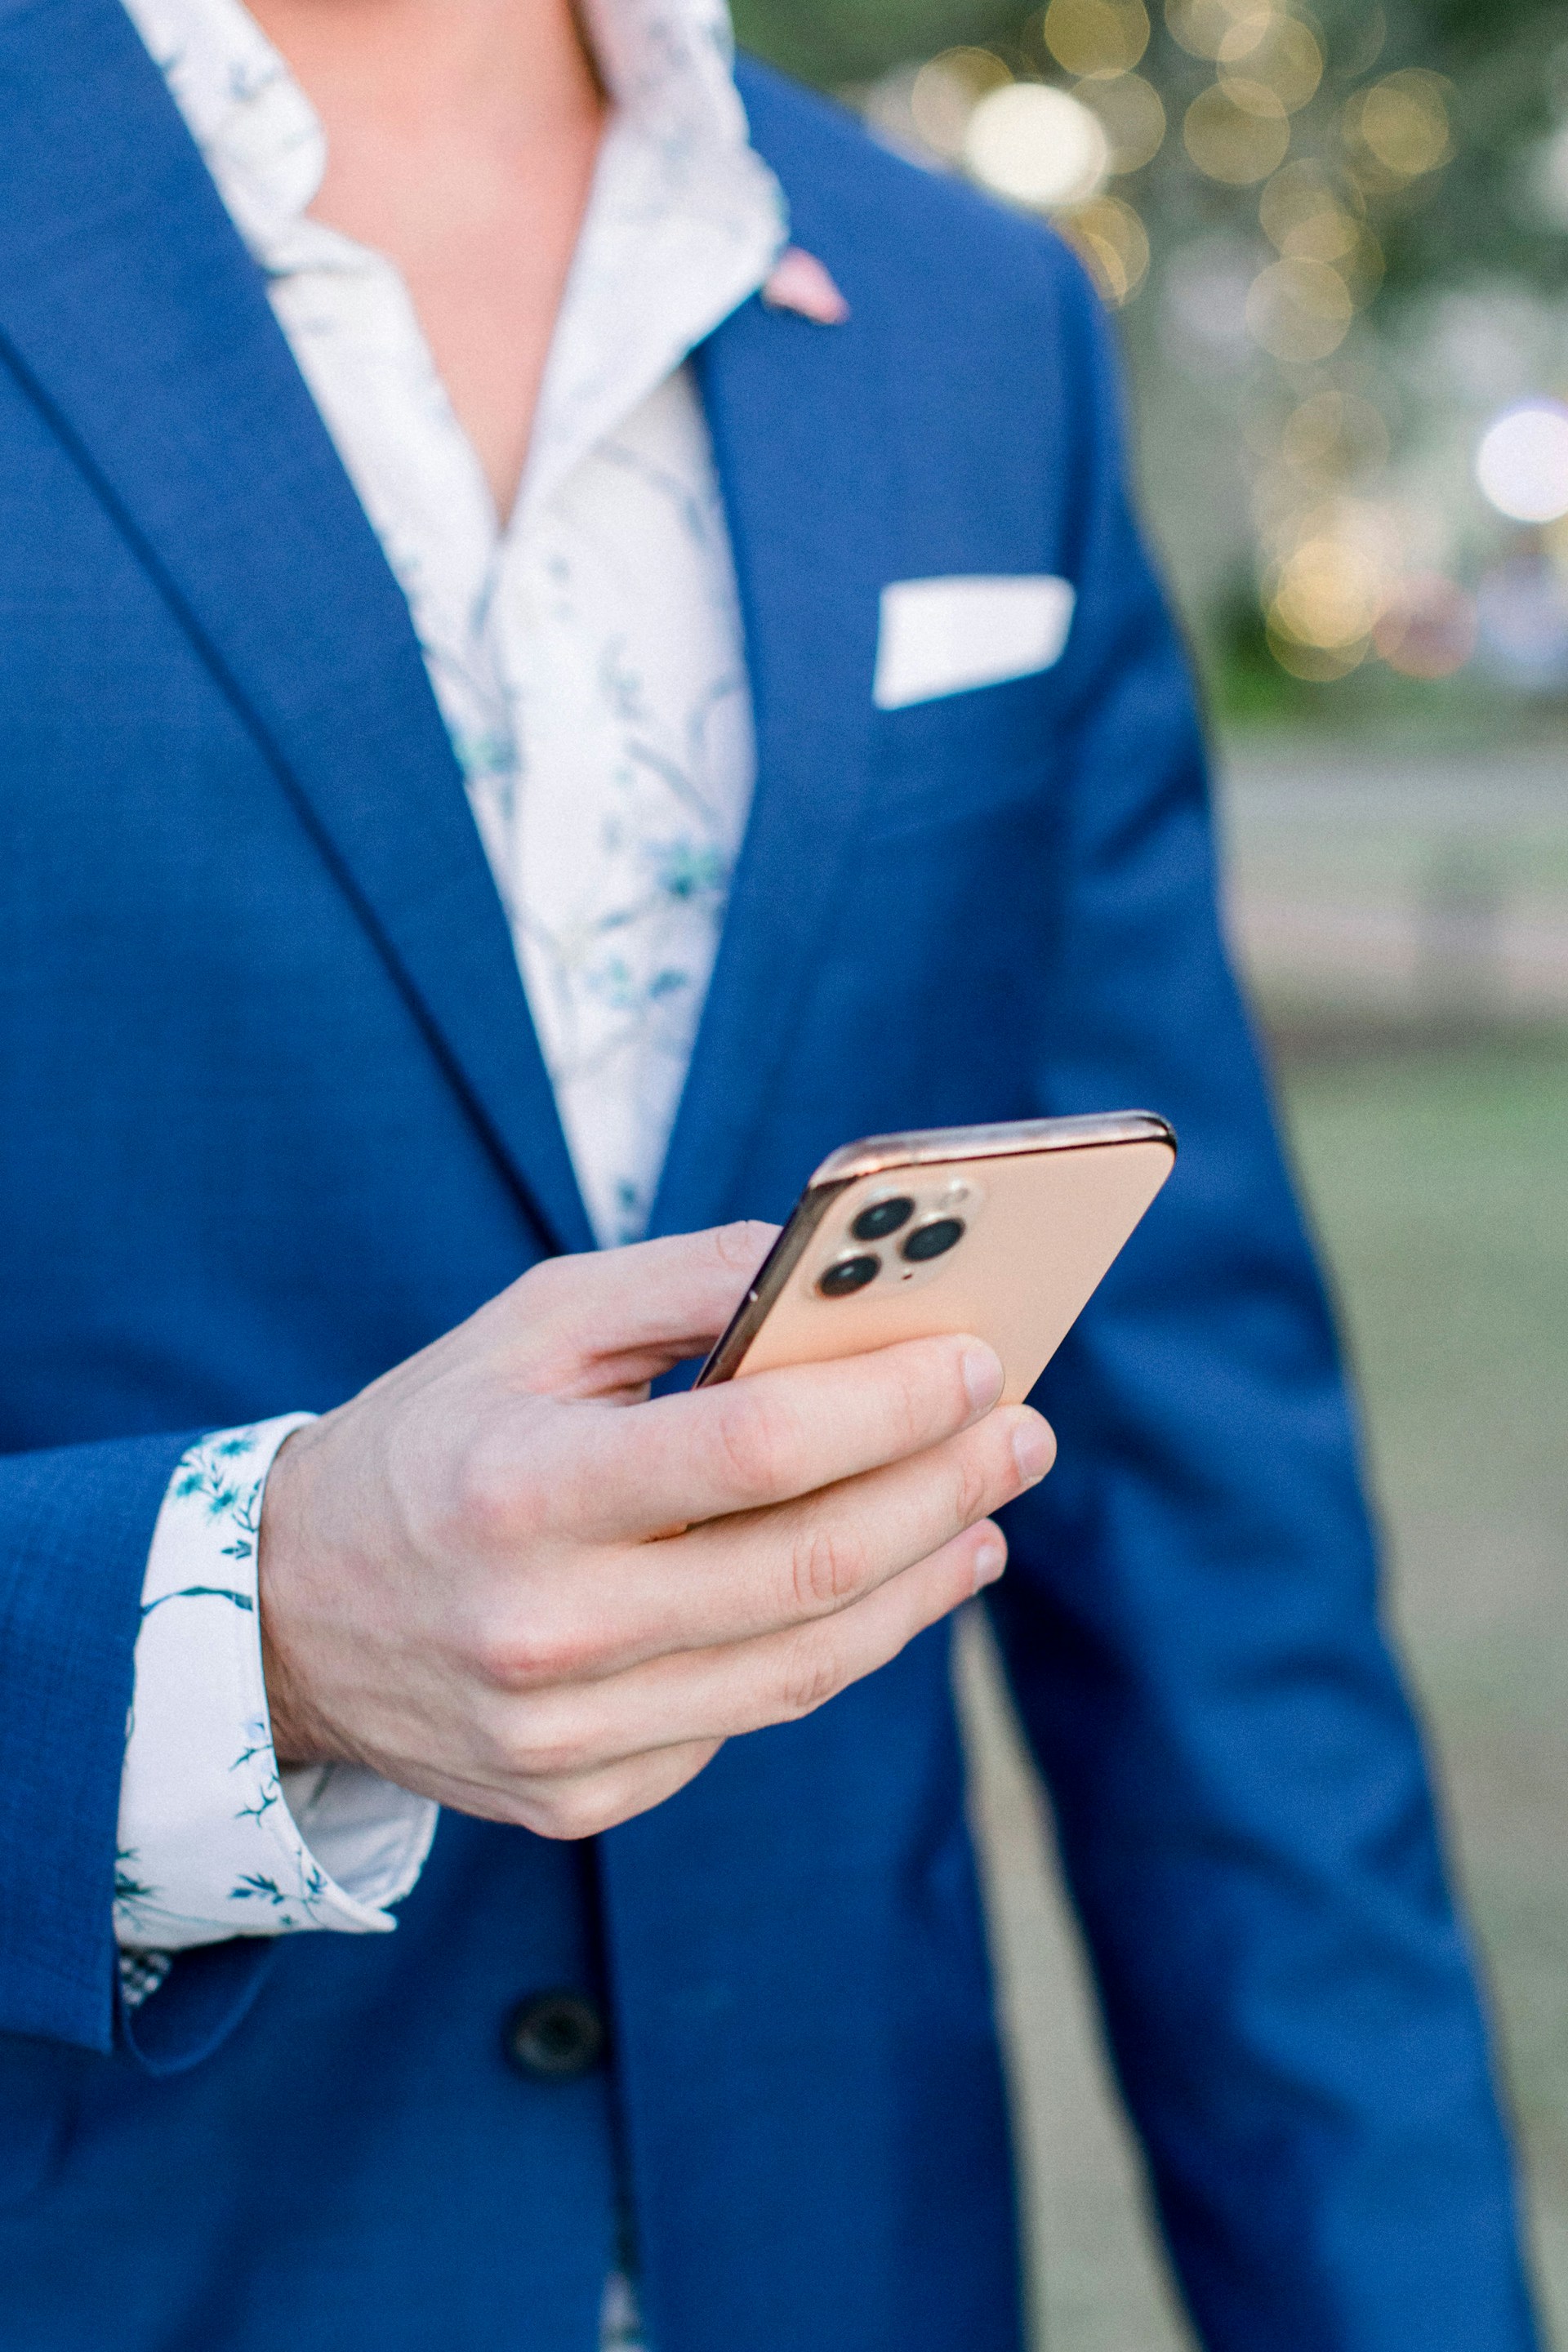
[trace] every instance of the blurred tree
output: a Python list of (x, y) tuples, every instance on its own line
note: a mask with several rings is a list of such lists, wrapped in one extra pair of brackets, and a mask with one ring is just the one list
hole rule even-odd
[[(1511, 551), (1478, 498), (1469, 460), (1485, 418), (1507, 399), (1568, 389), (1568, 4), (1556, 0), (734, 0), (741, 40), (805, 79), (867, 105), (879, 131), (938, 167), (962, 167), (1048, 215), (1123, 313), (1150, 508), (1204, 651), (1226, 656), (1255, 702), (1264, 615), (1278, 685), (1334, 685), (1358, 672), (1430, 682), (1466, 664), (1485, 634), (1485, 576)], [(1006, 137), (1028, 125), (1028, 107), (994, 119), (1003, 142), (993, 170), (964, 131), (965, 110), (986, 99), (993, 59), (1001, 82), (1056, 86), (1102, 123), (1111, 155), (1090, 188), (1045, 194), (1030, 187), (1072, 111), (1039, 97), (1032, 157)], [(1568, 637), (1568, 522), (1556, 561)]]
[(954, 44), (1006, 37), (1023, 13), (1006, 0), (738, 0), (735, 12), (737, 32), (742, 44), (804, 79), (826, 89), (868, 81), (901, 61), (929, 57)]
[[(1506, 267), (1555, 288), (1568, 282), (1568, 141), (1552, 171), (1549, 134), (1568, 118), (1568, 5), (1542, 5), (1540, 0), (1395, 0), (1368, 8), (1356, 0), (1332, 0), (1295, 12), (1321, 26), (1328, 56), (1325, 97), (1341, 97), (1369, 73), (1423, 68), (1451, 79), (1456, 98), (1456, 153), (1440, 178), (1409, 189), (1405, 205), (1391, 209), (1386, 240), (1390, 290), (1475, 268)], [(1008, 0), (735, 0), (736, 26), (742, 44), (822, 89), (855, 89), (894, 68), (962, 44), (984, 45), (1040, 72), (1053, 66), (1037, 35), (1044, 10)], [(1160, 89), (1194, 97), (1205, 79), (1163, 24), (1155, 0), (1153, 37), (1144, 71)]]

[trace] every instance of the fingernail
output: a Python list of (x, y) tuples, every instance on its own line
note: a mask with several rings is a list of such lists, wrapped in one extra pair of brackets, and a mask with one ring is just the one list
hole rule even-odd
[(1015, 1429), (1012, 1442), (1015, 1459), (1020, 1475), (1026, 1486), (1038, 1483), (1049, 1470), (1055, 1458), (1055, 1441), (1049, 1427), (1037, 1416), (1032, 1414)]
[(1006, 1546), (998, 1536), (989, 1535), (978, 1544), (973, 1557), (975, 1592), (996, 1580), (1002, 1575), (1006, 1560)]
[(962, 1366), (963, 1381), (973, 1411), (978, 1414), (988, 1411), (997, 1402), (1004, 1382), (1004, 1371), (1000, 1360), (994, 1351), (985, 1347), (975, 1347), (964, 1351)]

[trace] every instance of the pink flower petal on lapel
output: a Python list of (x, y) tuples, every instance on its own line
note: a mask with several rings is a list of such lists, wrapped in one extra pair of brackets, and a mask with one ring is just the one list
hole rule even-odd
[(850, 316), (850, 307), (823, 263), (803, 248), (790, 246), (781, 257), (762, 289), (763, 299), (773, 308), (790, 310), (815, 323), (826, 326), (843, 324)]

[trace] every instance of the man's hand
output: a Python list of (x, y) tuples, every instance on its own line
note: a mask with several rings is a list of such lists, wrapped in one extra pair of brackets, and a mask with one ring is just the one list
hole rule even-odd
[(765, 1251), (772, 1229), (748, 1225), (541, 1265), (457, 1329), (286, 1443), (266, 1487), (260, 1559), (262, 1628), (276, 1744), (284, 1761), (351, 1759), (456, 1809), (565, 1838), (592, 1834), (662, 1801), (702, 1769), (726, 1738), (809, 1713), (1002, 1572), (1005, 1545), (987, 1515), (1046, 1474), (1055, 1453), (1049, 1427), (1027, 1407), (994, 1410), (1003, 1377), (995, 1354), (974, 1339), (916, 1340), (835, 1364), (771, 1371), (698, 1392), (648, 1401), (649, 1380), (712, 1342)]

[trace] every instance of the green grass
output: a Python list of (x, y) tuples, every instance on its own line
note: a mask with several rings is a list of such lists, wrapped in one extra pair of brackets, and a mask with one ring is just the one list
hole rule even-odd
[(1539, 2271), (1560, 2342), (1568, 2345), (1568, 1044), (1394, 1059), (1375, 1057), (1286, 1073), (1284, 1096), (1300, 1171), (1334, 1278), (1363, 1395), (1373, 1474), (1390, 1542), (1392, 1612), (1415, 1679), (1439, 1765), (1461, 1872), (1492, 1979), (1513, 2095), (1529, 2156)]

